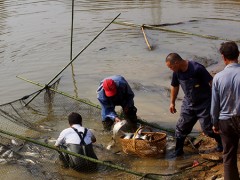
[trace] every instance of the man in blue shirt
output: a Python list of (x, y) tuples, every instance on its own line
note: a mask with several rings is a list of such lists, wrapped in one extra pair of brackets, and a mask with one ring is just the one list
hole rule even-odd
[(182, 103), (180, 117), (177, 123), (175, 133), (176, 139), (176, 143), (175, 154), (174, 152), (173, 157), (180, 156), (184, 153), (183, 150), (184, 142), (187, 135), (191, 133), (192, 129), (198, 120), (199, 120), (202, 129), (205, 134), (213, 138), (217, 141), (218, 145), (216, 149), (218, 151), (222, 151), (222, 145), (220, 136), (214, 133), (212, 129), (211, 119), (210, 115), (211, 99), (211, 88), (212, 76), (208, 72), (204, 66), (196, 62), (182, 59), (177, 53), (170, 53), (166, 58), (166, 64), (173, 72), (172, 80), (171, 85), (171, 92), (170, 113), (176, 113), (175, 104), (179, 90), (179, 85), (181, 85), (185, 96)]
[(111, 130), (111, 126), (116, 122), (120, 122), (121, 120), (119, 116), (117, 114), (115, 110), (115, 106), (121, 106), (123, 110), (124, 118), (130, 122), (131, 122), (136, 125), (137, 116), (136, 115), (137, 109), (134, 105), (134, 94), (131, 88), (125, 78), (120, 75), (115, 75), (106, 78), (101, 81), (100, 85), (97, 90), (97, 98), (99, 101), (101, 105), (102, 109), (101, 113), (103, 126), (105, 130), (109, 131)]
[(226, 42), (221, 44), (220, 51), (224, 62), (226, 66), (223, 71), (216, 74), (213, 80), (212, 97), (212, 102), (211, 111), (213, 127), (214, 132), (220, 133), (222, 139), (224, 151), (223, 153), (224, 173), (224, 180), (239, 180), (239, 176), (237, 164), (237, 156), (238, 146), (240, 134), (240, 64), (238, 64), (239, 50), (237, 44), (234, 42)]

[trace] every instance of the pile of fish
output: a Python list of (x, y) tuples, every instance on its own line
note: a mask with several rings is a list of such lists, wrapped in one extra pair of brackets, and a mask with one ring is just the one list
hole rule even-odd
[(55, 173), (47, 172), (44, 167), (45, 162), (46, 163), (50, 163), (55, 164), (57, 157), (58, 159), (58, 155), (57, 153), (46, 148), (35, 145), (34, 144), (22, 141), (17, 141), (13, 139), (6, 143), (0, 143), (0, 164), (3, 165), (16, 165), (16, 167), (22, 166), (34, 176), (36, 175), (45, 179), (57, 179), (59, 175)]

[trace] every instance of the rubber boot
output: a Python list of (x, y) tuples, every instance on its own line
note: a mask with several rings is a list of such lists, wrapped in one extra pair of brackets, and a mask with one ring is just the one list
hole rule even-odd
[(176, 138), (176, 144), (175, 151), (172, 157), (178, 157), (183, 155), (184, 153), (183, 149), (184, 145), (185, 137), (180, 137), (182, 138)]
[(215, 140), (218, 144), (216, 148), (214, 149), (218, 152), (222, 152), (223, 151), (223, 147), (221, 138), (219, 134), (215, 134), (214, 138)]

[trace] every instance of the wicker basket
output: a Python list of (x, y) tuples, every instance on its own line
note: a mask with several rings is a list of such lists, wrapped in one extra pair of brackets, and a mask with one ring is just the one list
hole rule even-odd
[[(166, 133), (158, 132), (152, 132), (152, 129), (147, 127), (141, 127), (137, 129), (137, 130), (134, 134), (133, 138), (129, 139), (124, 139), (124, 136), (120, 137), (120, 141), (122, 146), (123, 152), (127, 154), (134, 154), (141, 157), (152, 157), (157, 156), (161, 154), (165, 153), (166, 145)], [(138, 139), (135, 137), (139, 134), (148, 136), (147, 137), (147, 139)], [(149, 128), (150, 132), (142, 132), (142, 131)], [(140, 132), (141, 129), (141, 133)]]

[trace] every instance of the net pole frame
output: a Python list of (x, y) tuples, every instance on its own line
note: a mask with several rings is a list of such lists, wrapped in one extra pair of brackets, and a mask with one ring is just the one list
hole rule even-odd
[(62, 70), (58, 73), (46, 84), (44, 88), (43, 88), (28, 101), (25, 106), (26, 106), (34, 99), (47, 87), (60, 75), (63, 71), (77, 59), (80, 54), (82, 54), (82, 52), (83, 52), (98, 38), (110, 25), (119, 17), (121, 13), (119, 13), (116, 17), (101, 30), (87, 45), (72, 59)]

